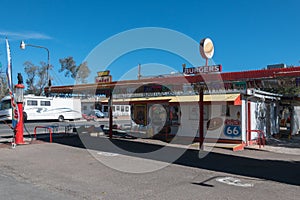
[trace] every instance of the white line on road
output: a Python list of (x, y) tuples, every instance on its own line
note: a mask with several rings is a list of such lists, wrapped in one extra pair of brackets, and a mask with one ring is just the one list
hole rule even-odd
[(105, 152), (99, 152), (96, 154), (109, 157), (117, 156), (120, 154), (115, 153)]
[(253, 187), (254, 185), (250, 183), (242, 183), (241, 180), (233, 177), (220, 177), (222, 178), (217, 178), (216, 181), (230, 185), (242, 187)]

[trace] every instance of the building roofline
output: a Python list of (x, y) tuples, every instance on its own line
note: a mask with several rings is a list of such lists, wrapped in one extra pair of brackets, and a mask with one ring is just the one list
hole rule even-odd
[(124, 80), (116, 81), (109, 83), (94, 83), (73, 85), (59, 86), (46, 87), (45, 90), (46, 93), (53, 92), (72, 93), (77, 90), (101, 90), (106, 91), (113, 90), (117, 86), (141, 85), (150, 84), (164, 84), (181, 85), (185, 83), (190, 83), (207, 82), (204, 80), (215, 81), (247, 81), (257, 79), (268, 79), (281, 77), (285, 76), (290, 77), (296, 77), (300, 76), (300, 66), (295, 67), (283, 68), (268, 69), (256, 70), (250, 70), (237, 72), (233, 72), (211, 73), (212, 74), (205, 73), (197, 75), (189, 76), (182, 75), (182, 76), (157, 77), (138, 80)]

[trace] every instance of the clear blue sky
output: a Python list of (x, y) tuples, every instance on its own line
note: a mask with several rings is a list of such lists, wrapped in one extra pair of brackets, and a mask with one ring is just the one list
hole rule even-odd
[[(45, 50), (28, 47), (23, 51), (19, 49), (20, 40), (24, 40), (28, 43), (47, 47), (50, 51), (51, 63), (55, 68), (51, 75), (58, 74), (59, 78), (54, 79), (54, 85), (72, 84), (73, 80), (64, 78), (63, 74), (57, 72), (60, 67), (58, 60), (72, 55), (77, 63), (81, 63), (96, 46), (110, 37), (127, 30), (145, 27), (159, 27), (174, 30), (186, 35), (196, 41), (208, 36), (214, 41), (215, 47), (214, 63), (223, 65), (223, 71), (238, 71), (262, 68), (269, 64), (282, 63), (299, 66), (300, 54), (300, 17), (299, 13), (300, 1), (296, 0), (203, 0), (137, 0), (133, 1), (113, 0), (87, 0), (83, 1), (69, 0), (0, 0), (1, 13), (0, 30), (0, 60), (5, 70), (7, 61), (4, 39), (7, 35), (10, 42), (13, 65), (13, 78), (15, 83), (17, 71), (23, 73), (23, 63), (28, 60), (37, 64), (41, 61), (46, 61), (47, 55)], [(180, 71), (183, 60), (167, 52), (145, 49), (123, 55), (109, 66), (116, 81), (139, 62), (147, 67), (147, 63), (157, 63), (168, 66)], [(104, 66), (88, 66), (96, 70)], [(151, 71), (162, 72), (159, 68)], [(104, 57), (107, 55), (99, 55), (99, 59)]]

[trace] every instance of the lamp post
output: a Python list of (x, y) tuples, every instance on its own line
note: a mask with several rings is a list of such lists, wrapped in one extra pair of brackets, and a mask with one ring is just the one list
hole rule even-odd
[(26, 46), (29, 46), (37, 48), (45, 49), (47, 52), (47, 64), (46, 77), (48, 84), (49, 88), (51, 86), (49, 77), (49, 73), (48, 70), (49, 72), (50, 62), (50, 53), (49, 49), (43, 46), (28, 44), (24, 44), (26, 43), (22, 40), (20, 44), (20, 48), (23, 50), (25, 50)]

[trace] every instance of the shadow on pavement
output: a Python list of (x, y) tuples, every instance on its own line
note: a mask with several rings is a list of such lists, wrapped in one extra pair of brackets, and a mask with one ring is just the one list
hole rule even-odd
[[(77, 135), (66, 137), (55, 137), (54, 142), (60, 144), (100, 151), (110, 152), (115, 153), (160, 161), (172, 163), (180, 165), (215, 171), (239, 175), (256, 178), (279, 182), (282, 183), (300, 186), (300, 162), (298, 161), (264, 160), (252, 158), (213, 152), (208, 153), (205, 157), (200, 159), (198, 150), (187, 149), (172, 147), (163, 147), (160, 145), (142, 143), (130, 140), (107, 139), (103, 137), (92, 137), (86, 133), (79, 136)], [(173, 162), (172, 155), (182, 155)], [(164, 151), (158, 153), (154, 153), (161, 149)], [(45, 138), (46, 142), (50, 139)]]
[(267, 142), (266, 140), (268, 146), (281, 147), (296, 148), (300, 148), (300, 136), (298, 135), (291, 138), (292, 139), (286, 138), (282, 138), (278, 139), (274, 138), (270, 137), (272, 138), (267, 138)]

